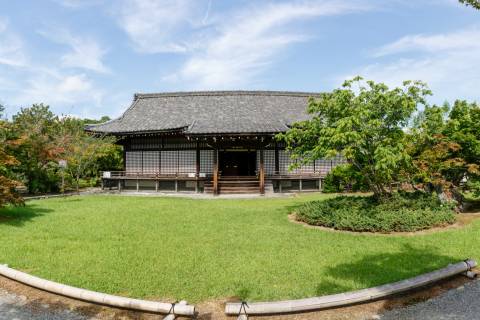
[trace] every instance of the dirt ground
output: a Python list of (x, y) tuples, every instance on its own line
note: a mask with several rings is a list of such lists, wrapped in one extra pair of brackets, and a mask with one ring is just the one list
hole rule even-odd
[[(336, 320), (350, 319), (354, 320), (379, 319), (378, 315), (386, 310), (413, 304), (427, 300), (440, 294), (450, 289), (457, 288), (471, 280), (463, 276), (456, 276), (450, 279), (445, 280), (434, 285), (405, 294), (369, 303), (334, 309), (306, 313), (277, 316), (262, 316), (250, 317), (250, 319), (279, 320), (293, 319), (298, 320), (311, 319)], [(163, 315), (139, 312), (109, 307), (80, 301), (57, 295), (30, 287), (4, 277), (0, 276), (0, 288), (19, 296), (23, 296), (26, 300), (24, 306), (35, 312), (42, 312), (47, 304), (50, 309), (57, 309), (70, 310), (94, 319), (161, 319)], [(196, 319), (208, 320), (227, 319), (236, 319), (236, 317), (227, 317), (224, 313), (225, 300), (203, 302), (195, 306), (198, 312)]]

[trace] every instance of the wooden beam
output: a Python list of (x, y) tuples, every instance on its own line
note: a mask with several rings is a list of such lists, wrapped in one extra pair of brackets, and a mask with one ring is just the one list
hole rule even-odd
[(35, 288), (71, 298), (97, 304), (106, 305), (126, 309), (132, 309), (146, 312), (170, 314), (174, 308), (174, 314), (180, 316), (186, 316), (191, 317), (195, 315), (195, 307), (192, 305), (178, 303), (174, 306), (170, 303), (165, 302), (142, 300), (129, 298), (107, 294), (70, 286), (40, 278), (9, 268), (5, 265), (0, 265), (0, 275)]
[(269, 302), (239, 303), (227, 303), (225, 307), (225, 313), (228, 315), (238, 315), (243, 313), (249, 315), (273, 315), (277, 314), (310, 311), (331, 308), (336, 308), (363, 302), (368, 302), (431, 284), (437, 281), (445, 279), (470, 270), (478, 264), (473, 260), (465, 260), (465, 261), (450, 265), (444, 268), (408, 279), (371, 288), (342, 293), (319, 297), (315, 297), (304, 299)]

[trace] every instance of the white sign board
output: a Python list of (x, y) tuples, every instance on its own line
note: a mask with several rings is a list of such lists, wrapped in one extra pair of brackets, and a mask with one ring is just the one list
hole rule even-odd
[(111, 178), (111, 172), (104, 171), (103, 174), (103, 178)]
[(58, 161), (59, 167), (64, 168), (68, 167), (67, 166), (67, 161), (65, 160), (60, 160)]

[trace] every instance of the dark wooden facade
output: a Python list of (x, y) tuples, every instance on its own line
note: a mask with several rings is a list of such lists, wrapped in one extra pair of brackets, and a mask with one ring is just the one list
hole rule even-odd
[(238, 181), (236, 185), (241, 185), (241, 181), (249, 180), (250, 186), (255, 180), (258, 185), (257, 192), (262, 194), (266, 192), (275, 192), (315, 190), (321, 189), (322, 180), (331, 169), (344, 161), (340, 158), (325, 160), (319, 160), (292, 170), (289, 169), (293, 162), (284, 148), (283, 144), (276, 141), (273, 135), (258, 135), (186, 136), (181, 134), (172, 133), (168, 134), (128, 135), (122, 137), (119, 141), (124, 150), (124, 170), (120, 172), (103, 172), (103, 183), (104, 187), (123, 189), (166, 191), (209, 192), (219, 195), (222, 183), (234, 180)]

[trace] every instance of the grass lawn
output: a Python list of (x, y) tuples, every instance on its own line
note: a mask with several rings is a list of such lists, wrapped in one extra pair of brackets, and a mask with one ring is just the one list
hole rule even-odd
[(7, 263), (12, 267), (52, 280), (76, 286), (104, 292), (142, 298), (186, 299), (192, 303), (211, 299), (238, 296), (253, 300), (299, 298), (363, 288), (410, 277), (469, 257), (480, 261), (480, 219), (463, 228), (413, 236), (395, 236), (337, 233), (308, 228), (288, 221), (288, 213), (298, 204), (327, 196), (314, 194), (292, 198), (237, 200), (213, 200), (120, 196), (91, 196), (31, 201), (23, 208), (5, 209), (0, 212), (0, 263)]

